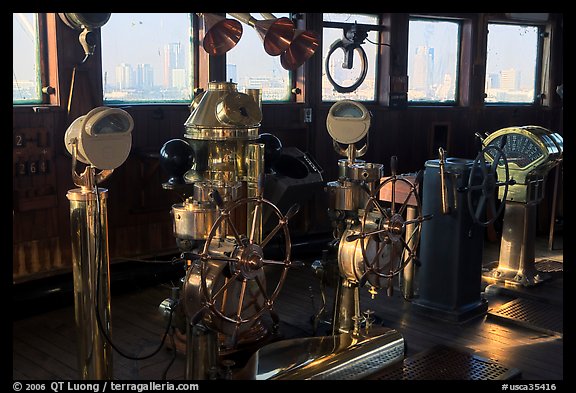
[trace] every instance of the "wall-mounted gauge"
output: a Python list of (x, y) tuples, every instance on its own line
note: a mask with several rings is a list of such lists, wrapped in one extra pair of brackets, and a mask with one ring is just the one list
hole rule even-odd
[(370, 113), (365, 106), (358, 102), (350, 100), (342, 100), (335, 103), (330, 109), (327, 118), (326, 123), (329, 134), (335, 141), (344, 144), (351, 144), (360, 141), (368, 132), (371, 122), (371, 117)]
[(130, 151), (132, 139), (131, 134), (134, 124), (132, 117), (125, 111), (119, 108), (97, 107), (85, 115), (74, 120), (65, 133), (65, 144), (69, 153), (73, 155), (73, 145), (77, 143), (77, 159), (81, 162), (99, 169), (115, 169), (125, 162)]

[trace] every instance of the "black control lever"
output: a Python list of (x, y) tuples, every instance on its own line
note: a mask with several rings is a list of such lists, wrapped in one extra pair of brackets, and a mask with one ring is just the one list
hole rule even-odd
[(216, 189), (211, 189), (213, 190), (209, 194), (214, 201), (218, 207), (218, 208), (223, 209), (224, 207), (224, 202), (220, 194)]

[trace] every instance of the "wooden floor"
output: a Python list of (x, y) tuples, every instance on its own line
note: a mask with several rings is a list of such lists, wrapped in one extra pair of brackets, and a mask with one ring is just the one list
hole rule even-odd
[[(564, 379), (564, 340), (561, 334), (515, 323), (485, 315), (464, 324), (457, 324), (435, 320), (414, 311), (410, 302), (404, 300), (398, 290), (391, 298), (380, 293), (374, 300), (362, 289), (361, 309), (371, 308), (382, 325), (400, 331), (407, 345), (406, 357), (410, 358), (439, 344), (444, 344), (463, 349), (507, 368), (520, 370), (520, 379), (539, 381)], [(79, 378), (77, 363), (73, 304), (71, 302), (34, 315), (22, 314), (13, 324), (13, 380), (73, 380)], [(158, 311), (159, 304), (170, 295), (169, 282), (133, 286), (121, 291), (112, 285), (112, 334), (117, 346), (133, 356), (143, 356), (158, 348), (164, 329), (164, 321)], [(304, 266), (292, 269), (278, 298), (276, 308), (281, 319), (280, 331), (284, 338), (311, 336), (313, 332), (311, 321), (319, 306), (320, 297), (318, 281), (312, 272), (309, 257)], [(131, 360), (113, 352), (114, 380), (137, 380), (184, 379), (184, 356), (165, 346), (155, 356), (141, 361)], [(530, 298), (544, 307), (563, 307), (563, 273), (554, 273), (552, 279), (536, 287), (527, 289), (524, 294), (497, 289), (484, 292), (491, 310), (496, 310), (502, 305), (515, 298)], [(547, 239), (539, 239), (536, 248), (536, 261), (547, 259), (563, 263), (562, 239), (557, 240), (553, 251), (547, 251)], [(485, 266), (498, 259), (498, 244), (486, 244), (484, 256)]]

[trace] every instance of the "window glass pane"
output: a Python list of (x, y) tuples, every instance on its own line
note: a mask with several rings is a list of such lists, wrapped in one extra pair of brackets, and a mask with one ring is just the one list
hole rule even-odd
[[(338, 92), (329, 79), (329, 74), (335, 84), (344, 88), (352, 87), (361, 80), (362, 72), (362, 56), (360, 50), (352, 50), (352, 68), (345, 68), (345, 52), (343, 48), (334, 49), (328, 64), (328, 74), (326, 67), (326, 61), (332, 45), (337, 45), (337, 42), (343, 38), (344, 32), (343, 28), (323, 27), (322, 50), (322, 101), (335, 101), (343, 99), (350, 99), (360, 101), (374, 101), (375, 97), (378, 42), (379, 31), (369, 31), (366, 39), (361, 47), (366, 55), (366, 62), (367, 66), (365, 78), (355, 90), (350, 92)], [(322, 18), (326, 22), (348, 23), (352, 25), (356, 23), (361, 24), (378, 25), (379, 21), (377, 15), (355, 14), (347, 14), (325, 13)]]
[(409, 22), (408, 63), (408, 100), (412, 102), (427, 102), (448, 103), (456, 101), (456, 96), (458, 77), (459, 47), (459, 22), (412, 19)]
[(108, 103), (119, 102), (142, 103), (161, 102), (190, 102), (192, 98), (192, 89), (191, 26), (191, 19), (189, 13), (112, 13), (108, 22), (101, 28), (102, 42), (103, 81), (104, 101)]
[(485, 102), (514, 103), (531, 103), (535, 102), (536, 68), (538, 45), (538, 27), (530, 26), (495, 24), (489, 24), (488, 29), (485, 91), (486, 95)]
[[(226, 53), (226, 69), (227, 81), (231, 80), (238, 84), (237, 87), (241, 92), (248, 88), (262, 89), (262, 101), (286, 101), (290, 100), (291, 92), (291, 86), (290, 73), (281, 66), (280, 60), (280, 56), (270, 56), (265, 52), (262, 40), (254, 28), (246, 24), (242, 23), (243, 31), (242, 37), (235, 47)], [(276, 18), (285, 17), (290, 17), (290, 13), (272, 13)], [(257, 20), (265, 19), (258, 13), (250, 13)]]
[(42, 103), (39, 57), (38, 17), (36, 13), (13, 13), (13, 104), (21, 104)]

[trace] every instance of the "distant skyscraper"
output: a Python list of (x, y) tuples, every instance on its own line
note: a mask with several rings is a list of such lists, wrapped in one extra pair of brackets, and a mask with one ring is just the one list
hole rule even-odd
[(423, 91), (428, 91), (433, 84), (434, 56), (434, 48), (430, 48), (426, 46), (418, 46), (414, 57), (413, 74), (410, 79), (411, 81), (411, 89)]
[(117, 87), (120, 90), (122, 90), (134, 87), (134, 83), (133, 70), (131, 64), (121, 63), (120, 65), (116, 66), (115, 70)]
[(150, 64), (137, 64), (136, 81), (136, 87), (143, 89), (151, 88), (154, 84), (154, 80), (153, 69)]
[(173, 69), (172, 72), (172, 87), (176, 88), (181, 89), (185, 88), (187, 86), (186, 79), (186, 73), (184, 69)]
[(501, 88), (505, 90), (520, 90), (520, 72), (512, 68), (507, 70), (501, 70), (500, 74)]
[(488, 75), (487, 80), (487, 86), (485, 86), (489, 89), (496, 89), (500, 88), (500, 78), (499, 74), (493, 73), (492, 73)]
[(184, 64), (185, 58), (182, 45), (179, 43), (170, 43), (165, 45), (164, 50), (164, 62), (163, 85), (166, 89), (167, 88), (173, 87), (173, 70), (178, 69), (186, 69)]

